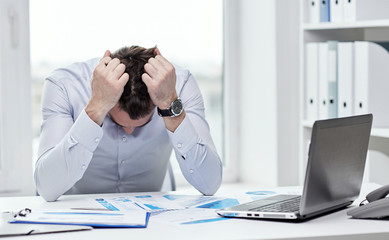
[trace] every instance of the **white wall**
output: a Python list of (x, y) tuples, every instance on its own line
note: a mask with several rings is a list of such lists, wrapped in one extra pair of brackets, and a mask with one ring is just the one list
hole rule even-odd
[(238, 136), (239, 140), (238, 153), (237, 157), (239, 162), (239, 181), (256, 183), (260, 186), (270, 186), (298, 184), (298, 125), (299, 121), (298, 64), (298, 0), (249, 0), (235, 1), (231, 0), (226, 3), (238, 5), (237, 10), (239, 29), (238, 34), (239, 38), (235, 46), (240, 52), (236, 55), (239, 72), (235, 80), (239, 83), (237, 98), (240, 106), (237, 110), (240, 133)]
[(241, 1), (240, 46), (241, 53), (240, 58), (240, 63), (241, 69), (239, 82), (241, 83), (240, 95), (241, 97), (241, 116), (240, 120), (241, 130), (241, 147), (240, 152), (241, 170), (240, 175), (242, 181), (256, 182), (266, 185), (272, 185), (276, 183), (277, 161), (277, 126), (276, 69), (276, 54), (275, 1), (269, 0), (245, 0)]

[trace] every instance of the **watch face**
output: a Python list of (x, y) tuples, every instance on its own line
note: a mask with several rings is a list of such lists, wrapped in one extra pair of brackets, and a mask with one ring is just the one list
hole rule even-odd
[(178, 99), (174, 101), (171, 107), (171, 112), (175, 115), (180, 115), (183, 109), (183, 107), (181, 99)]

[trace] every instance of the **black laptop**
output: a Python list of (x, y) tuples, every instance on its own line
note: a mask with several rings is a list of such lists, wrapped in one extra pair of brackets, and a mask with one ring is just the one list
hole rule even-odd
[(227, 217), (233, 217), (265, 219), (303, 220), (346, 207), (352, 203), (359, 195), (363, 177), (372, 123), (372, 114), (316, 121), (312, 129), (311, 142), (308, 155), (308, 160), (302, 196), (296, 195), (278, 195), (231, 207), (216, 211), (219, 215)]

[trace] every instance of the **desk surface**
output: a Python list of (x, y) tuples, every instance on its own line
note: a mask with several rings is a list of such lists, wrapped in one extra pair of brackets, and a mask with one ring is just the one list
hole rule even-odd
[[(293, 223), (257, 220), (237, 219), (232, 219), (208, 223), (191, 225), (183, 225), (177, 226), (156, 222), (151, 218), (148, 227), (144, 229), (95, 229), (91, 231), (86, 231), (63, 233), (47, 234), (13, 238), (11, 239), (82, 239), (105, 240), (115, 238), (130, 239), (330, 239), (367, 239), (371, 240), (378, 239), (389, 239), (389, 221), (381, 220), (362, 220), (350, 219), (346, 214), (347, 209), (340, 211), (301, 223)], [(61, 197), (58, 201), (50, 203), (46, 202), (40, 197), (6, 197), (0, 198), (0, 212), (9, 211), (17, 211), (25, 207), (38, 208), (70, 208), (76, 205), (80, 206), (89, 204), (86, 199), (95, 196), (127, 196), (132, 194), (125, 194), (72, 195)], [(218, 191), (217, 196), (223, 196), (237, 189), (254, 190), (261, 190), (242, 184), (235, 184), (233, 185), (225, 185)], [(379, 186), (374, 184), (366, 184), (362, 189), (362, 196)], [(196, 190), (185, 190), (173, 192), (176, 194), (196, 194)]]

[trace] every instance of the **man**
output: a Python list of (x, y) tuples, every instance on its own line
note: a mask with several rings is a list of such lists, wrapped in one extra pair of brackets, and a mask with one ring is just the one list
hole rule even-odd
[(102, 59), (93, 59), (85, 62), (75, 63), (66, 68), (55, 70), (46, 80), (44, 84), (42, 103), (43, 119), (38, 157), (35, 172), (35, 182), (39, 193), (46, 201), (54, 201), (63, 194), (153, 191), (160, 191), (166, 173), (170, 155), (173, 148), (182, 172), (188, 182), (205, 195), (213, 195), (221, 185), (222, 165), (211, 138), (208, 125), (204, 116), (204, 107), (201, 93), (193, 76), (186, 70), (174, 66), (162, 56), (157, 48), (146, 49), (138, 46), (121, 48), (111, 55), (107, 50)]

